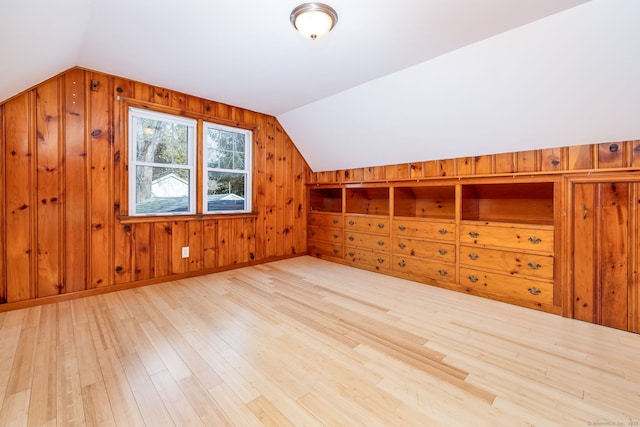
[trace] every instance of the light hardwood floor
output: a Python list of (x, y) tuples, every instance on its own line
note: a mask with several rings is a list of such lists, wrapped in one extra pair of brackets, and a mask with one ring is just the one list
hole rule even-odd
[(42, 425), (253, 426), (516, 426), (521, 425), (556, 426), (637, 425), (640, 421), (640, 335), (632, 334), (342, 266), (307, 256), (233, 271), (0, 314), (0, 426)]

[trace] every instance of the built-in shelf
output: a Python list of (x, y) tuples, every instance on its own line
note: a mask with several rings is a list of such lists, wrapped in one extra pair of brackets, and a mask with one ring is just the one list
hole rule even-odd
[(394, 216), (422, 218), (455, 219), (455, 186), (418, 186), (394, 187)]
[(553, 225), (554, 219), (553, 203), (554, 199), (554, 182), (536, 182), (534, 183), (515, 183), (467, 184), (462, 186), (462, 220), (477, 221)]
[(311, 211), (321, 212), (342, 213), (342, 188), (310, 188), (309, 193), (310, 205)]
[(390, 204), (389, 199), (390, 191), (389, 187), (372, 187), (368, 188), (346, 188), (346, 212), (354, 214), (383, 215), (389, 215), (390, 211)]

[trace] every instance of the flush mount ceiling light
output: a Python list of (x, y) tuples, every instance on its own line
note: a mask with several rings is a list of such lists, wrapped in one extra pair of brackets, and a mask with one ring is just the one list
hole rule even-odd
[(305, 37), (315, 40), (325, 35), (330, 32), (337, 22), (338, 18), (336, 11), (329, 6), (322, 3), (318, 3), (312, 2), (299, 5), (293, 10), (290, 16), (290, 20), (294, 27)]

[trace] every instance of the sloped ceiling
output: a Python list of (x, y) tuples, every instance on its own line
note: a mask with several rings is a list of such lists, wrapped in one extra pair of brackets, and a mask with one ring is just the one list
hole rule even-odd
[(314, 170), (327, 170), (626, 139), (640, 138), (637, 109), (640, 92), (638, 81), (640, 1), (635, 0), (445, 0), (330, 0), (339, 15), (338, 25), (329, 36), (313, 42), (300, 37), (288, 22), (290, 11), (300, 3), (294, 0), (56, 0), (1, 0), (0, 9), (0, 101), (75, 65), (118, 75), (277, 116)]

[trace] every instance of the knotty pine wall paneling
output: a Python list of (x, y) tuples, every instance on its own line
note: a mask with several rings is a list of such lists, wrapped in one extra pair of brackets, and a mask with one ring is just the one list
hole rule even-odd
[[(127, 79), (74, 67), (0, 104), (0, 197), (2, 201), (0, 216), (0, 311), (36, 303), (38, 298), (95, 293), (215, 271), (221, 269), (306, 253), (306, 185), (311, 175), (308, 165), (275, 117)], [(127, 105), (134, 105), (168, 113), (189, 115), (202, 120), (253, 129), (253, 214), (233, 216), (178, 216), (143, 220), (128, 217)], [(190, 246), (190, 258), (181, 258), (182, 246)]]

